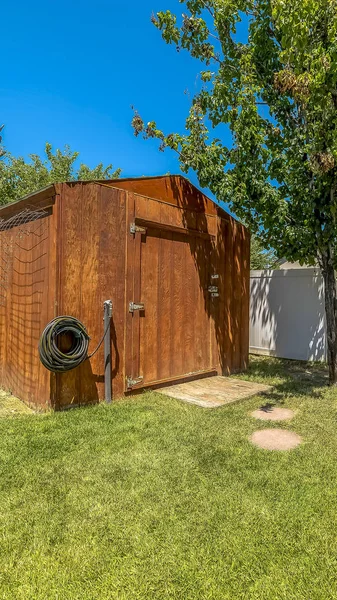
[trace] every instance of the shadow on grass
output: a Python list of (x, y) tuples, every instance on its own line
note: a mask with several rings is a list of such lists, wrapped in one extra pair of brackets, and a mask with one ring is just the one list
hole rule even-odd
[(245, 374), (240, 375), (242, 378), (265, 383), (271, 385), (273, 389), (260, 395), (266, 396), (266, 402), (261, 408), (267, 412), (271, 410), (275, 405), (282, 405), (286, 396), (308, 396), (318, 399), (322, 397), (323, 389), (327, 387), (328, 383), (328, 371), (327, 366), (323, 363), (288, 360), (271, 357), (251, 355), (250, 360), (249, 367)]
[(270, 402), (267, 402), (267, 403), (261, 406), (260, 409), (262, 411), (266, 413), (271, 413), (274, 406), (274, 404)]

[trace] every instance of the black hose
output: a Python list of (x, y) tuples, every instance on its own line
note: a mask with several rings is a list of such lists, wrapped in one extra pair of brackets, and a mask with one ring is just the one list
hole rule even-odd
[[(41, 335), (38, 348), (41, 362), (47, 369), (53, 372), (65, 372), (75, 368), (88, 358), (89, 336), (85, 327), (78, 319), (70, 316), (59, 316), (49, 322)], [(67, 336), (71, 341), (71, 345), (69, 349), (65, 350), (60, 350), (60, 339), (57, 338), (63, 334)]]

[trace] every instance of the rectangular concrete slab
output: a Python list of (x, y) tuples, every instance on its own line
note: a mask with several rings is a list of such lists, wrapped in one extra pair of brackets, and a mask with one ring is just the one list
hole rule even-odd
[(213, 376), (167, 387), (162, 388), (155, 390), (159, 393), (190, 403), (207, 408), (213, 408), (222, 406), (263, 392), (267, 392), (272, 389), (270, 386), (248, 381), (245, 381), (229, 377)]

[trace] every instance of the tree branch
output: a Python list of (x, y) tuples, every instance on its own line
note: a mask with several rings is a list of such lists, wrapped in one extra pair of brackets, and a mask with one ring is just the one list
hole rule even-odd
[(208, 11), (214, 20), (214, 14), (208, 4), (203, 0), (201, 0), (203, 5), (206, 10), (208, 10)]

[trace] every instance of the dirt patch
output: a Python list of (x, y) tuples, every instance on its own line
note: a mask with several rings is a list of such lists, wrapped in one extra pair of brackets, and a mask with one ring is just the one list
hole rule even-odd
[(261, 448), (269, 450), (278, 450), (283, 451), (292, 449), (296, 447), (301, 443), (301, 439), (299, 435), (293, 432), (288, 431), (283, 429), (263, 429), (265, 430), (260, 430), (253, 433), (250, 439), (253, 444)]
[(268, 421), (276, 421), (291, 420), (295, 415), (294, 411), (290, 409), (278, 407), (273, 407), (265, 406), (251, 413), (251, 416), (257, 419)]

